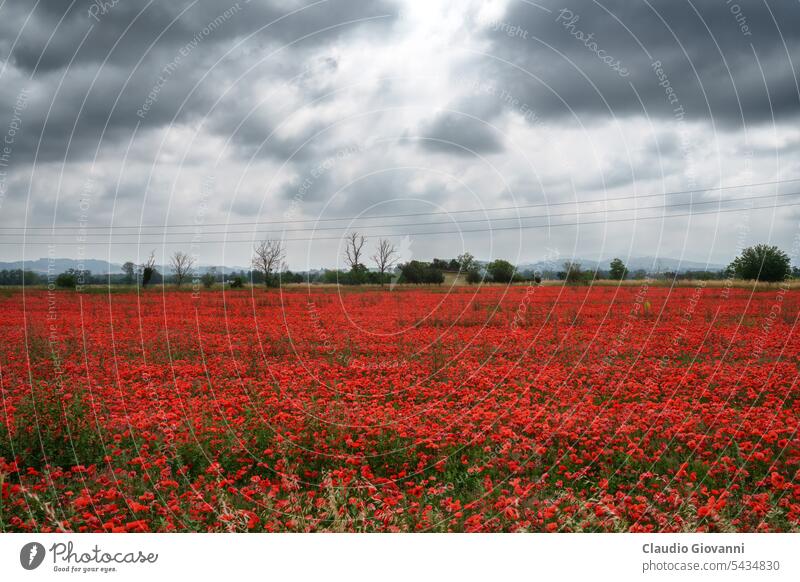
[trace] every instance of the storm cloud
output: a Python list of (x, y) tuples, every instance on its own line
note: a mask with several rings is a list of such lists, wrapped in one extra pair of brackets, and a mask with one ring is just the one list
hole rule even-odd
[[(770, 242), (789, 248), (798, 230), (794, 207), (754, 210), (742, 235), (740, 214), (696, 213), (683, 202), (725, 202), (726, 197), (782, 194), (758, 204), (791, 203), (792, 182), (730, 190), (729, 186), (800, 177), (800, 86), (797, 75), (800, 5), (796, 2), (675, 1), (449, 2), (326, 0), (310, 2), (179, 0), (76, 0), (72, 2), (9, 0), (0, 7), (0, 129), (5, 149), (0, 160), (0, 251), (6, 259), (39, 258), (53, 242), (63, 257), (77, 252), (73, 227), (87, 222), (99, 228), (80, 252), (121, 262), (156, 248), (162, 255), (186, 246), (184, 231), (168, 225), (203, 222), (201, 263), (247, 264), (252, 241), (265, 236), (286, 236), (290, 265), (298, 270), (338, 264), (336, 237), (356, 228), (374, 242), (379, 236), (412, 237), (415, 258), (448, 257), (467, 250), (484, 260), (498, 256), (520, 263), (551, 257), (664, 256), (723, 264), (742, 242)], [(20, 236), (19, 225), (42, 229)], [(665, 208), (645, 212), (636, 209), (655, 204)], [(160, 228), (122, 229), (143, 224)]]
[(580, 0), (572, 2), (511, 3), (500, 17), (487, 27), (486, 36), (491, 44), (490, 57), (497, 60), (493, 68), (511, 92), (529, 99), (544, 116), (616, 116), (643, 115), (669, 119), (682, 111), (686, 117), (742, 127), (747, 124), (796, 117), (800, 108), (800, 94), (796, 72), (796, 59), (800, 50), (800, 29), (787, 25), (798, 17), (797, 2), (741, 3), (723, 0), (626, 2), (622, 0)]

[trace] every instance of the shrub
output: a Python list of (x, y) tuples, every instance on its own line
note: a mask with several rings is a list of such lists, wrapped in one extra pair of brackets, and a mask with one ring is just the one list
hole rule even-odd
[(416, 284), (440, 284), (444, 282), (444, 275), (442, 271), (434, 267), (429, 263), (413, 260), (400, 266), (402, 277), (402, 282)]
[(63, 288), (75, 288), (77, 284), (77, 277), (75, 273), (71, 271), (70, 271), (59, 274), (56, 279), (56, 286)]
[(788, 277), (791, 273), (789, 256), (777, 247), (761, 244), (747, 248), (728, 266), (728, 271), (740, 279), (764, 281), (769, 282), (781, 281)]
[(347, 279), (345, 282), (352, 285), (360, 285), (367, 282), (369, 272), (367, 268), (362, 263), (358, 263), (353, 266), (347, 275)]
[(205, 272), (200, 278), (202, 285), (207, 289), (212, 287), (216, 281), (216, 277), (215, 273), (211, 272)]
[(435, 268), (430, 268), (426, 270), (424, 278), (424, 282), (428, 284), (443, 284), (445, 279), (443, 271)]
[(468, 283), (473, 284), (477, 284), (481, 282), (483, 278), (478, 270), (474, 269), (467, 272), (466, 279)]
[(622, 259), (616, 258), (611, 261), (609, 269), (609, 274), (611, 279), (617, 280), (621, 280), (625, 279), (628, 274), (628, 270)]
[(493, 281), (501, 283), (510, 283), (514, 279), (515, 271), (515, 267), (509, 262), (502, 259), (497, 259), (487, 265), (487, 270)]
[(571, 261), (569, 261), (564, 263), (564, 280), (570, 284), (581, 283), (584, 279), (584, 275), (580, 263)]

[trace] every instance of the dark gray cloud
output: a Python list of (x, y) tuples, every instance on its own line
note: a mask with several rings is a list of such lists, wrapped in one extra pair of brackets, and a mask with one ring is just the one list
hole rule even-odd
[(682, 106), (686, 120), (711, 120), (724, 125), (739, 125), (796, 116), (800, 108), (799, 93), (795, 73), (800, 56), (800, 28), (794, 25), (800, 15), (800, 7), (796, 2), (738, 3), (719, 0), (662, 0), (646, 2), (576, 0), (568, 3), (549, 1), (541, 3), (549, 12), (526, 2), (512, 0), (503, 17), (486, 28), (494, 61), (493, 72), (501, 86), (527, 102), (546, 119), (574, 115), (588, 122), (593, 117), (644, 115), (671, 119)]
[[(11, 60), (20, 68), (42, 72), (87, 62), (98, 63), (105, 60), (114, 63), (132, 64), (149, 52), (166, 52), (189, 43), (199, 35), (207, 38), (206, 44), (215, 44), (255, 34), (257, 40), (282, 44), (299, 42), (299, 46), (319, 45), (349, 32), (360, 25), (386, 25), (393, 21), (397, 11), (393, 4), (386, 1), (364, 3), (356, 0), (333, 0), (288, 8), (281, 6), (281, 2), (261, 1), (175, 0), (171, 1), (123, 0), (88, 1), (84, 0), (39, 2), (36, 6), (25, 0), (9, 2), (2, 29), (8, 32), (20, 29), (32, 10), (31, 17), (10, 54)], [(213, 34), (203, 32), (213, 28)]]
[[(397, 9), (389, 2), (362, 4), (353, 0), (331, 0), (294, 12), (284, 10), (276, 3), (239, 1), (230, 4), (203, 0), (174, 2), (73, 2), (7, 3), (0, 19), (0, 46), (8, 57), (5, 81), (0, 88), (4, 116), (12, 117), (12, 103), (23, 86), (31, 90), (23, 127), (15, 148), (16, 163), (30, 162), (38, 148), (38, 161), (77, 160), (94, 154), (98, 148), (123, 143), (132, 137), (134, 128), (141, 132), (176, 122), (190, 122), (206, 115), (220, 94), (246, 69), (284, 45), (281, 59), (257, 68), (238, 82), (246, 84), (267, 72), (283, 81), (303, 72), (304, 52), (349, 34), (385, 30), (395, 20)], [(237, 135), (237, 139), (259, 143), (270, 133), (255, 120)], [(225, 119), (211, 119), (209, 123), (230, 128), (234, 116), (245, 113), (238, 104), (227, 103)], [(293, 145), (275, 140), (264, 149), (284, 155)], [(249, 41), (249, 54), (242, 48), (225, 55), (236, 41), (256, 33)], [(335, 60), (327, 59), (320, 66), (335, 67)], [(303, 87), (311, 94), (320, 87)]]
[[(91, 221), (95, 224), (189, 222), (194, 219), (203, 182), (212, 175), (215, 185), (206, 222), (268, 220), (358, 215), (372, 206), (385, 213), (595, 200), (632, 193), (649, 193), (800, 175), (796, 59), (800, 58), (800, 5), (796, 2), (739, 3), (717, 0), (544, 2), (545, 11), (523, 0), (487, 4), (477, 0), (456, 5), (399, 0), (333, 0), (286, 6), (276, 0), (222, 2), (207, 0), (5, 1), (0, 10), (0, 138), (13, 132), (8, 175), (0, 180), (0, 223), (75, 223), (81, 216), (80, 200), (90, 171), (95, 180)], [(681, 253), (685, 247), (728, 257), (736, 229), (715, 232), (714, 215), (690, 222), (626, 224), (468, 234), (466, 249), (483, 256), (491, 238), (493, 256), (515, 257), (522, 247), (535, 260), (545, 247), (557, 246), (565, 257), (605, 249), (647, 248), (648, 254)], [(750, 223), (753, 239), (792, 238), (788, 210), (773, 223), (756, 215)], [(462, 250), (460, 236), (414, 240), (415, 257), (445, 256)], [(310, 259), (315, 266), (337, 262), (336, 245), (318, 242)], [(236, 263), (247, 264), (246, 245), (233, 251)], [(132, 252), (114, 246), (122, 261)], [(16, 107), (24, 88), (25, 107)], [(720, 236), (718, 249), (707, 237)]]
[(474, 156), (480, 154), (497, 153), (503, 151), (504, 147), (498, 131), (482, 119), (457, 111), (447, 111), (439, 114), (428, 124), (424, 125), (419, 131), (419, 145), (426, 150), (440, 152), (460, 156)]

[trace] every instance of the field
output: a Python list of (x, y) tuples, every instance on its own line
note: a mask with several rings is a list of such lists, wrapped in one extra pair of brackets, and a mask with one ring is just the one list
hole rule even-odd
[(17, 291), (0, 296), (0, 377), (3, 409), (0, 413), (0, 529), (11, 531), (792, 531), (800, 530), (800, 402), (797, 383), (800, 334), (796, 331), (800, 292), (781, 287), (764, 290), (699, 286), (670, 289), (639, 282), (625, 287), (523, 287), (380, 289), (203, 290), (198, 294), (158, 289), (123, 294)]

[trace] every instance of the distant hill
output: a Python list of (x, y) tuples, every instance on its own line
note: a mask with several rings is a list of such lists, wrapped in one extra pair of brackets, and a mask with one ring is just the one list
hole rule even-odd
[[(666, 257), (633, 257), (627, 258), (620, 256), (630, 271), (642, 269), (650, 273), (663, 272), (668, 271), (682, 273), (688, 271), (718, 271), (724, 269), (726, 265), (719, 264), (677, 259)], [(558, 271), (569, 258), (563, 258), (552, 262), (540, 261), (541, 262), (519, 264), (518, 271), (553, 270)], [(573, 258), (572, 261), (580, 263), (584, 270), (593, 270), (598, 267), (604, 270), (608, 269), (611, 258), (601, 261), (589, 259)]]
[(0, 270), (8, 270), (23, 269), (37, 273), (46, 274), (51, 270), (56, 274), (64, 272), (71, 268), (76, 269), (82, 264), (82, 268), (90, 271), (94, 274), (106, 274), (110, 273), (115, 274), (121, 273), (121, 265), (102, 260), (94, 259), (85, 259), (81, 261), (65, 258), (56, 258), (51, 260), (47, 258), (40, 258), (40, 259), (29, 261), (24, 261), (0, 262)]
[[(65, 258), (58, 258), (51, 260), (47, 258), (41, 258), (36, 260), (22, 261), (0, 262), (0, 270), (8, 270), (23, 269), (46, 275), (49, 269), (58, 274), (66, 271), (71, 268), (78, 269), (81, 263), (83, 269), (88, 270), (93, 274), (103, 275), (108, 274), (122, 274), (121, 264), (95, 259), (85, 259), (81, 261)], [(230, 272), (243, 270), (248, 271), (247, 267), (234, 266), (228, 267), (202, 265), (198, 267), (198, 272), (202, 274), (215, 267), (220, 272)], [(171, 267), (157, 264), (156, 269), (163, 274), (171, 274)]]
[[(632, 257), (628, 259), (621, 257), (630, 271), (644, 269), (650, 273), (669, 271), (681, 272), (704, 270), (714, 271), (724, 269), (725, 265), (713, 263), (707, 265), (701, 262), (675, 259), (666, 257)], [(56, 275), (71, 268), (76, 270), (80, 262), (74, 259), (56, 258), (52, 262), (46, 258), (27, 261), (0, 262), (0, 270), (24, 269), (47, 275), (49, 266)], [(122, 273), (121, 264), (98, 259), (84, 259), (82, 262), (83, 268), (100, 275)], [(550, 263), (543, 261), (518, 264), (518, 271), (559, 271), (568, 258), (564, 257)], [(581, 263), (584, 270), (607, 269), (610, 259), (601, 261), (589, 259), (574, 258), (574, 261)], [(234, 266), (227, 267), (219, 266), (201, 265), (197, 271), (202, 274), (215, 267), (218, 272), (232, 273), (242, 270), (247, 271), (250, 267)], [(168, 274), (172, 271), (169, 266), (159, 265), (156, 269), (163, 274)], [(484, 266), (487, 261), (477, 261)]]

